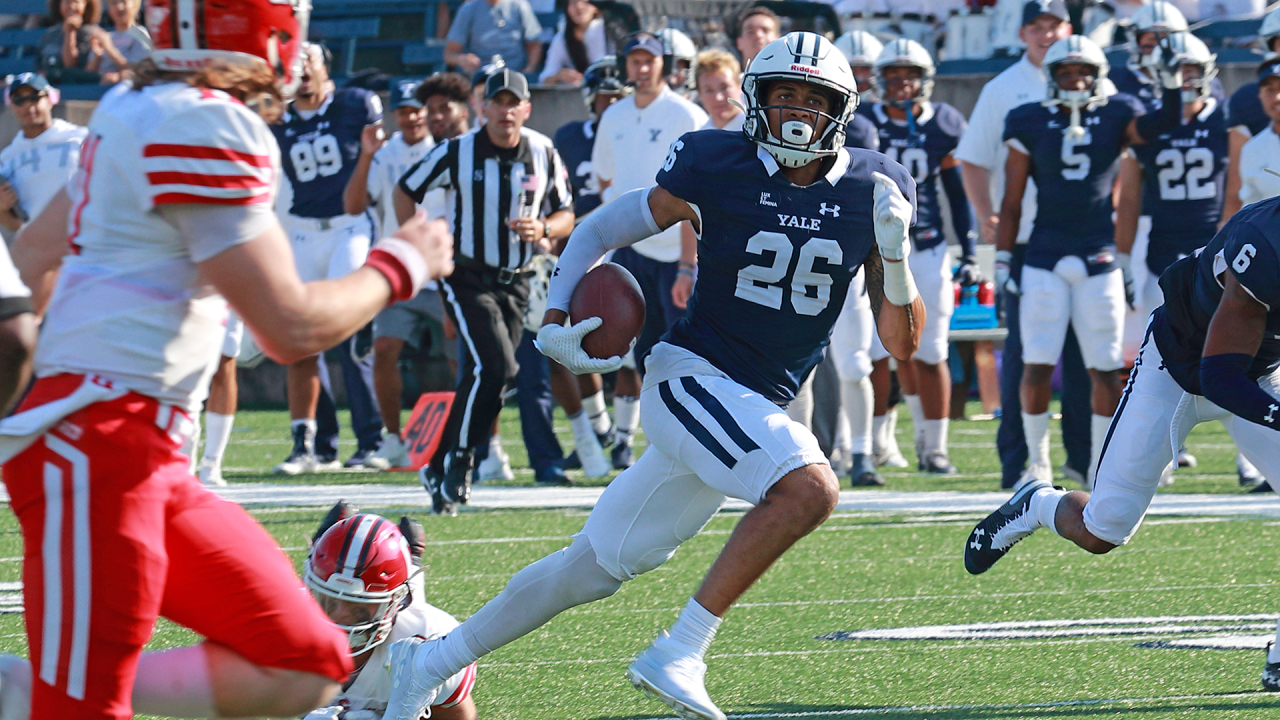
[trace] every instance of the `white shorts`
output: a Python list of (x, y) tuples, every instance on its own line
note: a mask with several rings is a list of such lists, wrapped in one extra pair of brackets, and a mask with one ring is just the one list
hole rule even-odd
[(875, 331), (874, 318), (865, 288), (864, 272), (860, 269), (850, 284), (844, 305), (832, 329), (829, 351), (842, 382), (859, 381), (871, 374), (872, 366), (870, 352)]
[[(922, 251), (912, 251), (908, 256), (908, 263), (926, 310), (926, 317), (919, 348), (913, 358), (932, 366), (942, 363), (948, 359), (950, 317), (954, 314), (955, 293), (949, 254), (945, 242)], [(877, 362), (890, 356), (875, 333), (870, 353), (871, 359)]]
[(223, 357), (232, 358), (238, 358), (241, 351), (242, 342), (245, 331), (243, 321), (233, 312), (229, 312), (228, 318), (226, 324), (226, 331), (221, 353)]
[[(1084, 510), (1084, 524), (1093, 535), (1115, 545), (1125, 544), (1137, 529), (1156, 492), (1161, 475), (1194, 426), (1201, 423), (1220, 419), (1241, 452), (1268, 478), (1280, 478), (1280, 447), (1274, 431), (1230, 414), (1203, 397), (1186, 393), (1162, 366), (1162, 358), (1154, 340), (1148, 339), (1141, 349), (1104, 443), (1092, 495)], [(1260, 379), (1259, 386), (1273, 397), (1280, 398), (1280, 371)]]
[(375, 231), (374, 221), (369, 213), (357, 216), (339, 216), (326, 221), (288, 216), (285, 224), (291, 243), (299, 276), (303, 283), (343, 277), (358, 269), (366, 261)]
[(674, 554), (679, 545), (694, 536), (713, 517), (727, 496), (757, 505), (774, 483), (796, 468), (828, 463), (814, 436), (771, 401), (730, 379), (695, 354), (667, 343), (658, 343), (650, 353), (640, 402), (641, 422), (650, 445), (635, 464), (608, 484), (581, 531), (588, 537), (602, 567), (622, 582), (659, 566)]
[(1126, 309), (1123, 276), (1119, 268), (1093, 276), (1088, 276), (1084, 259), (1067, 255), (1059, 260), (1053, 271), (1027, 266), (1023, 267), (1021, 281), (1020, 326), (1023, 348), (1023, 360), (1025, 364), (1056, 365), (1061, 355), (1068, 326), (1072, 326), (1079, 341), (1085, 366), (1090, 369), (1108, 371), (1123, 368), (1122, 337)]

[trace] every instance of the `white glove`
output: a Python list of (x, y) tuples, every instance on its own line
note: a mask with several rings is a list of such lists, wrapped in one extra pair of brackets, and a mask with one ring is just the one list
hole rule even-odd
[(391, 677), (391, 690), (382, 720), (415, 720), (430, 717), (430, 707), (436, 698), (440, 688), (439, 684), (429, 685), (430, 679), (417, 667), (418, 653), (421, 647), (428, 642), (420, 637), (409, 637), (392, 643), (389, 649), (386, 667)]
[(1116, 259), (1116, 264), (1122, 271), (1126, 304), (1131, 311), (1136, 311), (1136, 301), (1135, 284), (1131, 268), (1131, 258), (1130, 254), (1117, 252)]
[(1009, 292), (1015, 295), (1019, 294), (1018, 284), (1011, 279), (1011, 271), (1012, 253), (1009, 251), (997, 251), (995, 255), (995, 260), (994, 267), (996, 288), (1002, 292)]
[(1170, 40), (1166, 37), (1161, 41), (1159, 46), (1152, 51), (1151, 57), (1158, 58), (1157, 73), (1165, 89), (1180, 89), (1183, 85), (1183, 79), (1181, 71), (1181, 59), (1173, 50)]
[(590, 317), (571, 326), (555, 324), (546, 324), (539, 329), (535, 341), (536, 348), (549, 358), (561, 364), (575, 374), (604, 373), (615, 371), (622, 366), (624, 359), (622, 355), (604, 359), (591, 358), (581, 347), (582, 340), (585, 335), (601, 326), (603, 320), (598, 317)]
[(337, 720), (343, 717), (342, 713), (344, 709), (340, 706), (331, 706), (313, 710), (304, 716), (303, 720)]
[(882, 258), (892, 261), (904, 261), (911, 250), (908, 234), (912, 216), (912, 204), (903, 194), (896, 182), (883, 173), (875, 172), (873, 176), (876, 182), (873, 197), (873, 218), (876, 240)]

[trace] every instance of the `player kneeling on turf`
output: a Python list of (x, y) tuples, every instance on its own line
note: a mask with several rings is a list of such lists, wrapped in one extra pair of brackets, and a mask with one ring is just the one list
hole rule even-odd
[(392, 665), (397, 683), (387, 717), (410, 720), (438, 695), (437, 685), (483, 656), (534, 630), (568, 608), (610, 596), (626, 581), (659, 566), (710, 520), (728, 496), (751, 504), (702, 584), (674, 625), (639, 656), (627, 672), (632, 683), (687, 718), (724, 719), (704, 687), (704, 656), (726, 611), (789, 547), (824, 521), (837, 504), (838, 481), (810, 430), (790, 420), (783, 409), (820, 359), (854, 274), (862, 267), (884, 345), (902, 361), (918, 348), (925, 312), (907, 264), (915, 185), (906, 169), (878, 152), (844, 148), (844, 129), (859, 101), (849, 63), (831, 43), (815, 33), (792, 33), (768, 45), (756, 56), (742, 82), (747, 112), (743, 133), (712, 130), (687, 133), (675, 142), (653, 188), (630, 191), (592, 213), (575, 230), (551, 280), (547, 312), (537, 338), (541, 351), (577, 373), (616, 370), (622, 358), (593, 359), (580, 347), (583, 336), (603, 322), (593, 317), (565, 327), (566, 310), (578, 280), (610, 249), (628, 246), (681, 221), (691, 221), (699, 233), (699, 278), (685, 316), (647, 356), (640, 417), (651, 444), (638, 461), (610, 484), (570, 546), (521, 570), (500, 594), (441, 641), (403, 641), (391, 650), (419, 644), (408, 666)]

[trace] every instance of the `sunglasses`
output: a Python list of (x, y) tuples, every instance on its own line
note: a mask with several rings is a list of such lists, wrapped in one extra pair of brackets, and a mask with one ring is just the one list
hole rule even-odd
[(20, 96), (10, 96), (10, 102), (12, 106), (21, 107), (38, 102), (41, 99), (47, 97), (47, 94), (43, 93), (37, 93), (33, 94), (28, 94)]

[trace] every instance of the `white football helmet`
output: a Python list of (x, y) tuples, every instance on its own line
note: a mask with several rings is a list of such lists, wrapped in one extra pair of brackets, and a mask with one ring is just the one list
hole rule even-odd
[(856, 65), (873, 66), (876, 60), (884, 49), (884, 44), (868, 31), (854, 30), (842, 35), (834, 41), (834, 46), (842, 52), (851, 66)]
[(1168, 40), (1171, 48), (1180, 65), (1198, 65), (1201, 69), (1201, 77), (1193, 83), (1191, 88), (1183, 87), (1182, 100), (1185, 105), (1210, 97), (1211, 91), (1211, 84), (1218, 72), (1216, 65), (1216, 55), (1211, 53), (1207, 45), (1196, 36), (1188, 32), (1180, 32), (1169, 35)]
[(888, 102), (886, 91), (888, 87), (883, 71), (891, 67), (908, 67), (919, 68), (922, 72), (921, 87), (917, 95), (909, 100), (907, 104), (923, 103), (929, 100), (934, 86), (935, 67), (934, 62), (928, 51), (920, 43), (900, 37), (886, 45), (873, 64), (874, 73), (873, 78), (878, 93), (883, 102)]
[(1280, 37), (1280, 9), (1276, 9), (1267, 14), (1264, 18), (1258, 32), (1258, 38), (1263, 54), (1271, 54), (1273, 51), (1271, 47), (1272, 42), (1278, 37)]
[(1129, 54), (1128, 67), (1136, 73), (1143, 65), (1143, 56), (1138, 39), (1145, 33), (1152, 32), (1162, 35), (1188, 31), (1188, 24), (1184, 15), (1176, 6), (1163, 0), (1154, 0), (1148, 4), (1142, 5), (1132, 16), (1127, 31), (1129, 42)]
[(664, 67), (669, 85), (672, 89), (690, 91), (695, 90), (697, 53), (697, 46), (685, 33), (673, 28), (665, 28), (657, 32), (657, 36), (664, 46)]
[[(1085, 134), (1080, 122), (1080, 111), (1106, 104), (1106, 97), (1102, 90), (1102, 82), (1108, 75), (1109, 63), (1102, 49), (1087, 36), (1073, 35), (1056, 42), (1046, 52), (1042, 65), (1046, 72), (1048, 91), (1044, 106), (1062, 105), (1069, 108), (1071, 112), (1068, 134), (1079, 137)], [(1093, 82), (1087, 87), (1079, 90), (1061, 88), (1056, 81), (1057, 70), (1061, 65), (1074, 63), (1090, 65), (1096, 69)]]
[[(846, 127), (860, 101), (856, 83), (849, 65), (843, 54), (821, 35), (808, 32), (791, 32), (761, 48), (744, 75), (742, 86), (746, 105), (745, 134), (772, 155), (781, 166), (800, 167), (825, 156), (837, 154), (844, 145)], [(815, 127), (801, 121), (785, 121), (780, 129), (783, 138), (774, 137), (769, 127), (766, 114), (766, 95), (770, 81), (785, 79), (817, 85), (832, 93), (831, 113), (817, 113), (822, 118), (827, 118), (827, 126), (820, 135), (815, 133)]]

